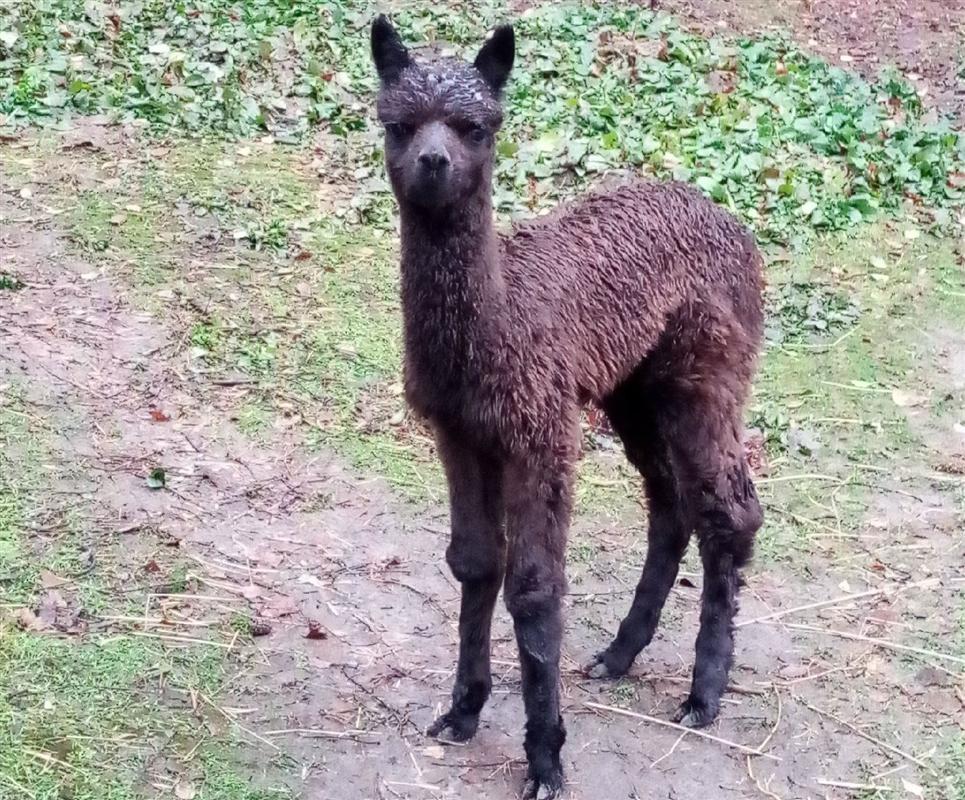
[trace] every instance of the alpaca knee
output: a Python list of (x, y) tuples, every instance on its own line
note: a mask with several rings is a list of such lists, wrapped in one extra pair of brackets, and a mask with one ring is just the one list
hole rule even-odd
[(561, 600), (564, 589), (562, 574), (557, 575), (549, 569), (531, 568), (521, 580), (518, 576), (509, 576), (504, 589), (506, 606), (513, 618), (519, 652), (524, 671), (530, 679), (555, 685), (558, 675), (558, 666), (562, 636), (562, 623)]
[(732, 558), (734, 567), (740, 568), (747, 564), (752, 557), (756, 535), (763, 523), (763, 510), (753, 490), (747, 498), (724, 501), (716, 499), (710, 508), (705, 511), (703, 529), (701, 539), (701, 550), (705, 553), (705, 557), (718, 558), (726, 556)]
[(764, 518), (763, 510), (755, 494), (752, 493), (751, 497), (734, 511), (733, 530), (731, 549), (737, 567), (742, 567), (751, 560), (757, 532), (762, 527)]
[(531, 620), (540, 620), (551, 617), (559, 611), (565, 583), (562, 572), (533, 565), (524, 570), (522, 574), (513, 574), (507, 577), (504, 593), (507, 608), (517, 624)]
[(462, 584), (483, 583), (497, 583), (502, 579), (503, 567), (503, 553), (501, 547), (496, 543), (467, 542), (454, 539), (446, 550), (446, 560), (454, 577)]

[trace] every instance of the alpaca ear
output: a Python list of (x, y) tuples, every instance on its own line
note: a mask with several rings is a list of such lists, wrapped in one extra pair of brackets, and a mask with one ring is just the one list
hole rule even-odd
[(511, 25), (503, 25), (496, 28), (480, 50), (474, 62), (476, 68), (495, 93), (499, 94), (506, 82), (514, 62), (515, 50), (515, 42), (514, 31)]
[(397, 80), (401, 73), (411, 62), (409, 54), (397, 32), (385, 15), (380, 15), (374, 20), (371, 31), (371, 45), (372, 57), (381, 82), (385, 85), (391, 84)]

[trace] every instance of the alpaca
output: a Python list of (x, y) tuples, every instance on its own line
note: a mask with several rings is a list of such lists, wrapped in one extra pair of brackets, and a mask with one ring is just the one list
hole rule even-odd
[(580, 446), (579, 409), (588, 402), (601, 405), (643, 479), (649, 508), (648, 553), (630, 610), (612, 643), (587, 668), (594, 677), (621, 676), (650, 641), (690, 537), (696, 531), (704, 572), (701, 614), (691, 692), (673, 718), (689, 726), (705, 726), (716, 717), (732, 659), (733, 627), (740, 568), (747, 563), (763, 516), (743, 453), (742, 418), (762, 335), (762, 262), (751, 235), (740, 223), (692, 188), (681, 184), (634, 181), (594, 193), (503, 236), (494, 229), (491, 194), (495, 136), (502, 122), (501, 95), (516, 56), (513, 28), (498, 27), (471, 64), (449, 59), (414, 60), (389, 21), (381, 15), (372, 25), (372, 54), (380, 81), (377, 110), (385, 131), (385, 161), (401, 217), (401, 285), (405, 347), (405, 388), (408, 404), (432, 426), (450, 490), (451, 540), (445, 557), (461, 588), (458, 664), (450, 709), (430, 726), (428, 734), (466, 742), (474, 733), (491, 688), (489, 628), (501, 585), (518, 643), (526, 719), (524, 744), (529, 766), (523, 798), (556, 798), (563, 789), (560, 750), (565, 738), (558, 690), (565, 546)]

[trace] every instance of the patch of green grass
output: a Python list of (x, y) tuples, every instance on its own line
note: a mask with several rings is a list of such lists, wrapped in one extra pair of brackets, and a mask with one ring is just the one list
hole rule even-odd
[(253, 628), (253, 622), (250, 615), (237, 612), (232, 614), (229, 620), (229, 625), (231, 629), (244, 636), (251, 636)]
[(622, 679), (610, 689), (609, 693), (612, 704), (619, 707), (627, 708), (634, 704), (638, 698), (637, 686), (631, 681), (626, 679)]
[[(814, 297), (825, 298), (806, 315), (777, 301), (770, 304), (770, 330), (784, 328), (781, 336), (770, 336), (755, 389), (749, 422), (762, 430), (773, 462), (775, 483), (762, 482), (761, 493), (771, 512), (759, 542), (762, 555), (780, 557), (853, 535), (882, 476), (877, 467), (920, 458), (921, 442), (910, 427), (901, 394), (919, 394), (934, 383), (934, 363), (917, 357), (914, 345), (923, 330), (955, 322), (945, 317), (949, 310), (936, 291), (956, 268), (951, 242), (924, 237), (910, 244), (899, 229), (879, 225), (860, 238), (827, 238), (811, 253), (771, 267), (772, 298), (783, 298), (782, 287), (820, 286)], [(811, 317), (834, 322), (817, 327), (810, 324)]]
[(271, 427), (274, 412), (265, 404), (260, 402), (250, 402), (241, 406), (234, 414), (234, 418), (240, 430), (252, 438), (256, 438)]
[[(246, 747), (225, 724), (220, 732), (200, 728), (192, 707), (192, 690), (217, 699), (226, 680), (238, 671), (238, 658), (213, 647), (167, 648), (154, 639), (134, 637), (123, 630), (84, 630), (80, 624), (67, 635), (19, 628), (17, 608), (37, 608), (49, 594), (40, 581), (42, 570), (70, 579), (56, 591), (83, 614), (77, 619), (95, 619), (100, 613), (144, 613), (144, 596), (131, 588), (129, 575), (142, 567), (136, 552), (99, 541), (92, 569), (87, 550), (91, 528), (80, 506), (50, 516), (44, 503), (53, 474), (45, 464), (62, 463), (56, 479), (61, 482), (83, 466), (63, 461), (49, 419), (35, 415), (21, 390), (8, 385), (0, 396), (0, 599), (5, 610), (0, 618), (0, 796), (36, 800), (136, 800), (158, 781), (171, 783), (186, 775), (201, 797), (222, 800), (265, 800), (292, 797), (287, 788), (274, 786), (264, 766), (243, 763)], [(166, 564), (172, 592), (187, 589), (185, 564)], [(31, 534), (40, 512), (56, 522), (56, 536)], [(125, 573), (124, 593), (118, 593), (112, 569)], [(243, 618), (228, 620), (229, 627), (244, 632)]]
[(936, 774), (929, 779), (927, 787), (928, 791), (927, 796), (936, 800), (965, 800), (965, 736), (960, 732), (952, 732), (943, 738), (936, 761), (938, 766)]
[[(79, 641), (19, 632), (6, 625), (0, 636), (0, 685), (6, 689), (0, 696), (0, 793), (18, 788), (37, 800), (57, 800), (67, 796), (81, 800), (143, 798), (145, 763), (161, 763), (192, 777), (204, 792), (199, 796), (232, 800), (259, 800), (263, 797), (290, 797), (289, 792), (266, 793), (252, 786), (236, 765), (238, 754), (231, 752), (230, 736), (203, 741), (191, 710), (189, 690), (197, 690), (214, 697), (231, 668), (213, 648), (191, 651), (165, 651), (151, 641), (124, 636), (107, 637), (99, 641)], [(204, 749), (200, 759), (182, 760), (197, 743)], [(163, 769), (156, 777), (175, 779), (179, 776)], [(51, 764), (50, 756), (67, 765)]]
[(202, 321), (194, 324), (189, 333), (189, 340), (192, 345), (207, 351), (213, 351), (217, 350), (220, 342), (220, 329), (216, 321)]
[(0, 291), (16, 291), (23, 288), (24, 284), (16, 277), (4, 273), (0, 273)]
[(150, 288), (159, 286), (169, 279), (172, 267), (168, 260), (168, 249), (162, 242), (163, 221), (157, 207), (142, 208), (138, 206), (136, 211), (125, 210), (131, 203), (129, 196), (117, 190), (92, 190), (76, 194), (72, 192), (68, 202), (67, 222), (70, 239), (90, 258), (122, 259), (130, 271), (137, 286)]

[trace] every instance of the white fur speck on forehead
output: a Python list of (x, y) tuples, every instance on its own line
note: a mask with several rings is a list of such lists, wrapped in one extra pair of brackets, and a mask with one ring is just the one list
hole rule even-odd
[(458, 115), (482, 121), (498, 121), (501, 117), (501, 105), (472, 64), (452, 59), (437, 59), (417, 62), (403, 71), (399, 81), (381, 92), (379, 100), (380, 111), (399, 114), (403, 109), (428, 116)]

